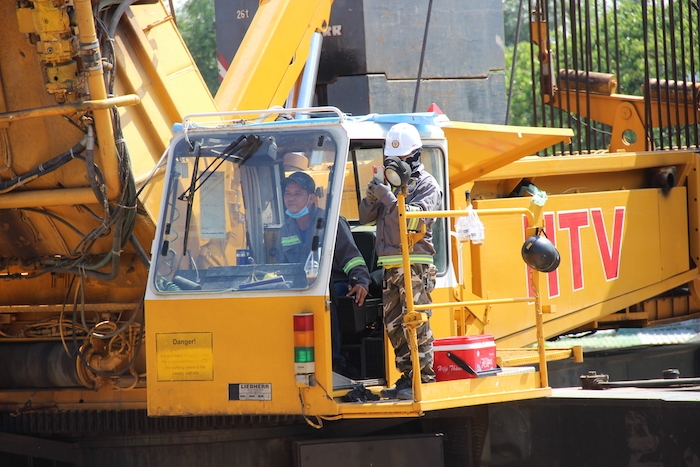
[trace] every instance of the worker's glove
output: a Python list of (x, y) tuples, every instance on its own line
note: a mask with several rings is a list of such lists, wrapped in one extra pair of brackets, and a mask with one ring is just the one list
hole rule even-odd
[(369, 202), (373, 203), (376, 201), (376, 197), (375, 197), (373, 188), (371, 185), (371, 181), (366, 190), (365, 197)]
[(391, 191), (389, 186), (380, 182), (373, 178), (369, 183), (367, 189), (367, 196), (375, 199), (382, 200), (388, 193), (392, 199), (389, 201), (395, 201), (395, 197)]

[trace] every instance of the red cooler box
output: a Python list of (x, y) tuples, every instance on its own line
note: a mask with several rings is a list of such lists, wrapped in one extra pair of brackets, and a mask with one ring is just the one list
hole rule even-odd
[(481, 376), (492, 375), (499, 371), (497, 366), (495, 341), (492, 335), (478, 335), (476, 336), (466, 336), (435, 339), (434, 344), (434, 369), (437, 381), (444, 381), (469, 378), (475, 378)]

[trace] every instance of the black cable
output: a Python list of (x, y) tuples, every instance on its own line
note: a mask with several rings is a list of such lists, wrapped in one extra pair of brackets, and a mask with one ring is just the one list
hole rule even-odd
[(679, 31), (680, 54), (681, 58), (681, 75), (683, 78), (683, 99), (684, 119), (685, 123), (684, 127), (685, 131), (685, 137), (684, 142), (687, 147), (691, 147), (690, 127), (689, 122), (691, 121), (688, 103), (689, 103), (688, 97), (690, 92), (690, 102), (695, 102), (695, 87), (689, 88), (686, 78), (688, 76), (685, 59), (686, 55), (685, 44), (686, 46), (685, 28), (683, 27), (684, 21), (683, 1), (678, 3), (679, 9), (679, 22), (680, 26)]
[(416, 83), (416, 88), (415, 92), (413, 105), (412, 112), (416, 112), (418, 96), (419, 94), (420, 84), (422, 77), (422, 72), (424, 60), (425, 51), (427, 40), (430, 20), (433, 0), (429, 0), (428, 7), (422, 46), (418, 72)]
[(56, 170), (75, 158), (85, 150), (87, 145), (87, 139), (83, 138), (80, 142), (67, 151), (62, 153), (32, 169), (27, 172), (12, 179), (0, 182), (0, 194), (5, 193)]
[(86, 235), (84, 234), (74, 226), (62, 217), (45, 210), (34, 208), (22, 207), (24, 208), (14, 208), (15, 210), (20, 211), (25, 211), (32, 212), (43, 215), (50, 218), (63, 224), (83, 239)]
[(506, 108), (505, 125), (508, 125), (509, 120), (509, 116), (511, 101), (513, 90), (513, 85), (515, 81), (515, 70), (517, 58), (517, 54), (520, 30), (523, 4), (523, 0), (520, 0), (518, 10), (518, 14), (516, 23), (516, 27), (514, 41), (514, 45), (511, 68), (510, 79)]
[(150, 259), (148, 255), (141, 245), (136, 236), (132, 233), (130, 236), (130, 242), (134, 248), (138, 256), (147, 268), (150, 268)]
[[(144, 298), (142, 297), (136, 310), (128, 322), (121, 327), (122, 333), (131, 324), (132, 324), (138, 314), (143, 315), (139, 323), (140, 325), (137, 347), (131, 360), (127, 363), (125, 367), (120, 370), (110, 373), (104, 372), (95, 368), (88, 362), (86, 357), (77, 346), (77, 340), (74, 332), (74, 350), (82, 362), (84, 366), (92, 372), (99, 376), (108, 377), (120, 376), (130, 369), (134, 364), (140, 353), (140, 352), (144, 338), (145, 320), (145, 314), (140, 312), (143, 306)], [(117, 331), (109, 334), (110, 338), (116, 335)]]

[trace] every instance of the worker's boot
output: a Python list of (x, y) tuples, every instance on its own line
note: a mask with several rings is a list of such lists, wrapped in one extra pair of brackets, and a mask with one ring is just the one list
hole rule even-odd
[(394, 387), (385, 389), (380, 392), (381, 397), (389, 399), (397, 399), (399, 392), (406, 389), (411, 390), (412, 382), (410, 378), (407, 375), (403, 374), (397, 381)]
[[(400, 400), (413, 400), (412, 384), (406, 388), (402, 389), (397, 392), (396, 398)], [(435, 377), (432, 375), (428, 375), (422, 374), (422, 383), (425, 384), (435, 382)]]

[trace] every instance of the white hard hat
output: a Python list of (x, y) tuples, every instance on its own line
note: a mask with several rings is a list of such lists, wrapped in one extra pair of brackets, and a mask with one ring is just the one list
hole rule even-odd
[(418, 131), (413, 125), (406, 123), (398, 123), (391, 127), (386, 137), (384, 151), (384, 155), (389, 157), (392, 156), (404, 157), (409, 155), (417, 149), (422, 148), (422, 142)]

